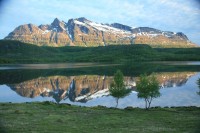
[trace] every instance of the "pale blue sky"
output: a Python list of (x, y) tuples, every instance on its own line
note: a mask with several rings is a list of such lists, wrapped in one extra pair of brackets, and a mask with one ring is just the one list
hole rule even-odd
[(128, 25), (133, 27), (146, 26), (156, 28), (165, 31), (182, 32), (186, 34), (192, 42), (196, 43), (200, 45), (200, 0), (4, 0), (0, 7), (0, 39), (2, 39), (18, 26), (23, 24), (32, 23), (37, 25), (44, 24), (50, 24), (57, 16), (57, 18), (66, 22), (71, 18), (85, 17), (90, 20), (101, 23), (112, 23), (116, 22)]

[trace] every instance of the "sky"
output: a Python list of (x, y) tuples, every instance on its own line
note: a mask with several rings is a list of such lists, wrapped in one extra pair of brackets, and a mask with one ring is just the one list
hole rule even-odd
[(187, 35), (190, 40), (196, 44), (200, 45), (200, 0), (0, 0), (0, 39), (2, 39), (6, 36), (18, 26), (24, 24), (31, 23), (37, 25), (44, 24), (48, 24), (52, 23), (55, 18), (57, 18), (66, 22), (69, 20), (67, 19), (75, 18), (84, 17), (92, 21), (100, 23), (119, 23), (134, 27), (150, 27), (165, 31), (182, 32)]

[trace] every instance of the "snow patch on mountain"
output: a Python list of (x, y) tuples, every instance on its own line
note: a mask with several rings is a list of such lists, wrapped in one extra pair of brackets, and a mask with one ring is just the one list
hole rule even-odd
[(66, 31), (70, 39), (72, 40), (72, 36), (69, 32), (68, 26), (66, 30)]
[(88, 22), (87, 24), (98, 30), (107, 32), (122, 33), (122, 34), (125, 33), (130, 34), (130, 32), (128, 31), (121, 30), (107, 25), (105, 24), (101, 24), (93, 22)]
[(74, 20), (74, 23), (78, 25), (81, 25), (86, 26), (86, 24), (77, 20)]

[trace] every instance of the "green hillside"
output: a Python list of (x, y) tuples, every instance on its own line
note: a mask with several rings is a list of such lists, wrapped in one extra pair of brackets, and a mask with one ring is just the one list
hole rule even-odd
[(32, 44), (28, 44), (17, 41), (0, 40), (0, 64), (11, 63), (43, 63), (66, 62), (111, 62), (118, 63), (130, 61), (175, 61), (173, 60), (182, 61), (200, 61), (200, 48), (152, 48), (149, 46), (144, 44), (136, 45), (118, 45), (93, 47), (77, 47), (73, 46), (57, 47), (48, 47), (44, 46), (40, 47)]

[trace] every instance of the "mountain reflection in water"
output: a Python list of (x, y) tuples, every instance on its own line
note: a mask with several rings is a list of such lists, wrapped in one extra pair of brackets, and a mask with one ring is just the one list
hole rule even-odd
[[(68, 99), (73, 102), (87, 102), (87, 101), (95, 98), (109, 95), (109, 93), (108, 89), (110, 85), (113, 80), (112, 76), (90, 75), (81, 75), (79, 76), (55, 76), (41, 77), (19, 83), (11, 84), (7, 84), (11, 89), (21, 96), (25, 97), (34, 98), (39, 96), (46, 97), (53, 97), (58, 104), (61, 100), (65, 100)], [(163, 88), (173, 87), (180, 86), (184, 85), (187, 82), (188, 78), (196, 74), (195, 72), (164, 72), (162, 73), (156, 73), (155, 75), (160, 83), (160, 87)], [(138, 77), (125, 76), (124, 78), (126, 86), (134, 91), (136, 90), (135, 85), (136, 87), (136, 82), (138, 79)]]

